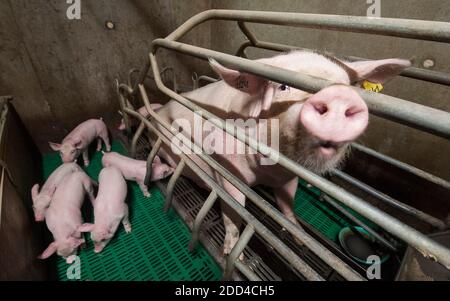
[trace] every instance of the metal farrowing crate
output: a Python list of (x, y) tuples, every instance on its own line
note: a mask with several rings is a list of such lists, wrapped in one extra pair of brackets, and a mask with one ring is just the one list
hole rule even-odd
[[(450, 43), (450, 23), (400, 19), (370, 19), (365, 17), (311, 14), (229, 10), (209, 10), (193, 16), (166, 38), (153, 40), (152, 48), (135, 84), (129, 80), (127, 84), (117, 82), (117, 90), (127, 132), (131, 133), (128, 115), (140, 119), (140, 125), (133, 137), (131, 149), (134, 153), (137, 143), (145, 128), (159, 136), (147, 159), (147, 166), (151, 166), (153, 160), (162, 144), (170, 145), (170, 139), (161, 132), (148, 120), (133, 109), (129, 99), (139, 92), (153, 122), (157, 122), (174, 135), (178, 133), (169, 124), (165, 123), (152, 108), (143, 83), (151, 67), (158, 90), (196, 113), (200, 112), (204, 118), (264, 155), (273, 158), (277, 158), (280, 165), (322, 191), (324, 200), (345, 214), (346, 210), (331, 199), (336, 199), (396, 237), (418, 250), (425, 256), (438, 262), (450, 269), (450, 250), (409, 226), (350, 193), (326, 179), (311, 172), (265, 144), (246, 136), (241, 129), (235, 128), (176, 92), (163, 84), (159, 67), (156, 58), (157, 49), (163, 48), (206, 60), (212, 58), (223, 64), (231, 65), (247, 72), (312, 93), (316, 92), (332, 84), (332, 82), (246, 59), (245, 48), (252, 47), (280, 51), (285, 51), (302, 48), (262, 41), (258, 40), (247, 27), (245, 22), (281, 25), (364, 33)], [(325, 280), (318, 273), (245, 208), (239, 205), (223, 188), (204, 172), (186, 154), (180, 154), (181, 161), (167, 184), (165, 210), (171, 207), (175, 186), (185, 166), (191, 169), (212, 189), (207, 199), (196, 213), (192, 226), (192, 238), (189, 248), (193, 249), (198, 241), (202, 223), (219, 197), (240, 215), (247, 224), (238, 242), (224, 264), (224, 279), (229, 279), (236, 268), (250, 280), (261, 280), (251, 265), (240, 261), (238, 257), (256, 233), (307, 280)], [(361, 89), (355, 88), (366, 102), (372, 114), (445, 138), (450, 140), (450, 113), (391, 96), (378, 94)], [(347, 280), (366, 280), (362, 276), (301, 228), (289, 221), (267, 201), (223, 167), (209, 155), (201, 153), (199, 157), (242, 192), (252, 204), (295, 237), (303, 241), (307, 248)], [(235, 56), (179, 42), (182, 37), (196, 26), (210, 20), (237, 21), (239, 27), (248, 40), (241, 45)], [(438, 219), (382, 193), (341, 171), (335, 170), (334, 175), (382, 201), (439, 229), (446, 229), (446, 224)], [(450, 190), (450, 182), (353, 142), (352, 146), (360, 151)], [(402, 72), (403, 76), (450, 86), (450, 74), (412, 67)], [(391, 249), (396, 247), (372, 231), (375, 238)], [(197, 152), (199, 147), (188, 140), (183, 142)], [(194, 86), (198, 86), (198, 80), (215, 81), (209, 77), (197, 77)], [(343, 57), (351, 61), (364, 60), (357, 57)], [(369, 229), (363, 222), (355, 220), (357, 224)], [(151, 167), (146, 176), (147, 185), (150, 178)]]

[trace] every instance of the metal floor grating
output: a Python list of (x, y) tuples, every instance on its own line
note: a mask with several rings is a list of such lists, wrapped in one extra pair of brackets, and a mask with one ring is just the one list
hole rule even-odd
[[(130, 209), (130, 219), (133, 230), (127, 235), (121, 225), (115, 236), (100, 255), (93, 252), (93, 245), (89, 235), (85, 235), (87, 242), (87, 247), (79, 252), (81, 264), (81, 280), (167, 280), (171, 281), (190, 280), (219, 280), (222, 273), (221, 269), (201, 245), (192, 254), (186, 249), (191, 237), (190, 231), (179, 217), (172, 211), (166, 214), (163, 210), (164, 197), (159, 189), (155, 186), (150, 189), (152, 196), (145, 199), (136, 183), (129, 183), (128, 202)], [(58, 154), (51, 154), (44, 157), (44, 179), (48, 176), (61, 162)], [(92, 158), (92, 163), (86, 170), (91, 177), (96, 180), (101, 167), (101, 153), (95, 153)], [(59, 256), (56, 260), (56, 266), (57, 280), (68, 280), (66, 275), (69, 265)], [(124, 153), (124, 149), (120, 143), (113, 142), (113, 151)], [(85, 220), (90, 221), (90, 214), (85, 213)], [(86, 208), (90, 213), (91, 207), (86, 200)]]
[[(175, 186), (173, 205), (176, 213), (171, 209), (167, 214), (163, 212), (165, 184), (161, 182), (151, 188), (152, 197), (148, 198), (144, 197), (135, 183), (129, 183), (128, 203), (130, 204), (130, 216), (133, 229), (132, 234), (126, 234), (121, 226), (114, 238), (101, 254), (94, 254), (92, 242), (86, 234), (87, 248), (79, 252), (81, 262), (82, 280), (220, 280), (225, 263), (222, 253), (222, 249), (225, 232), (218, 201), (207, 215), (201, 227), (200, 240), (203, 246), (198, 246), (194, 252), (190, 253), (187, 247), (191, 238), (193, 222), (207, 196), (207, 192), (198, 188), (189, 180), (181, 177)], [(349, 224), (324, 202), (319, 201), (319, 190), (306, 188), (306, 183), (300, 182), (295, 201), (295, 211), (299, 218), (320, 232), (331, 241), (336, 241), (337, 233)], [(245, 264), (263, 280), (277, 281), (285, 279), (283, 269), (290, 271), (293, 280), (304, 280), (303, 276), (293, 269), (285, 259), (266, 245), (256, 233), (244, 251)], [(245, 207), (274, 233), (278, 235), (286, 244), (325, 279), (334, 280), (344, 280), (316, 255), (307, 249), (299, 247), (288, 233), (282, 230), (280, 226), (249, 201)], [(96, 181), (101, 167), (101, 153), (98, 152), (92, 155), (91, 164), (85, 171)], [(57, 153), (44, 157), (44, 179), (61, 163)], [(66, 272), (69, 265), (59, 257), (56, 261), (58, 279), (67, 280)], [(124, 153), (124, 147), (118, 142), (113, 142), (113, 151)], [(240, 273), (236, 271), (232, 277), (236, 280), (247, 279)], [(85, 214), (86, 221), (91, 220), (90, 214)], [(140, 154), (145, 157), (144, 151)]]
[[(173, 204), (174, 208), (192, 230), (194, 220), (205, 200), (207, 195), (201, 193), (199, 188), (195, 187), (189, 180), (181, 177), (175, 186)], [(225, 263), (222, 253), (223, 243), (225, 235), (225, 231), (220, 210), (219, 201), (208, 213), (202, 225), (200, 232), (200, 240), (210, 254), (214, 256), (216, 260), (223, 268)], [(244, 250), (245, 263), (252, 270), (263, 280), (270, 281), (280, 281), (281, 277), (274, 273), (272, 269), (263, 262), (259, 256), (251, 247), (247, 246)], [(233, 277), (236, 280), (246, 279), (243, 276), (236, 272)]]

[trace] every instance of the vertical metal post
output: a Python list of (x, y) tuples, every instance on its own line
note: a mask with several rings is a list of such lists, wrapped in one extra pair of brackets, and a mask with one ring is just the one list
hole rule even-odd
[(225, 269), (222, 280), (226, 281), (230, 279), (235, 268), (235, 263), (238, 258), (245, 248), (252, 237), (255, 231), (251, 225), (247, 225), (236, 244), (233, 248), (231, 252), (228, 256)]
[(184, 159), (181, 159), (176, 168), (172, 176), (171, 177), (167, 186), (167, 192), (166, 201), (164, 207), (164, 211), (167, 212), (170, 208), (172, 204), (174, 188), (176, 184), (176, 182), (181, 175), (185, 166), (185, 162)]
[(124, 109), (126, 108), (127, 104), (124, 98), (124, 97), (120, 91), (119, 87), (119, 83), (118, 79), (116, 79), (116, 83), (117, 89), (116, 89), (119, 99), (119, 103), (120, 109), (122, 113), (122, 117), (126, 130), (126, 132), (125, 132), (128, 137), (131, 135), (131, 130), (130, 123), (129, 119), (128, 114), (126, 114)]
[(218, 197), (216, 191), (212, 190), (204, 204), (197, 215), (195, 219), (193, 228), (192, 233), (192, 238), (189, 244), (188, 248), (190, 252), (192, 252), (196, 246), (198, 242), (199, 237), (200, 227), (207, 214), (213, 206)]
[(147, 158), (146, 167), (146, 174), (144, 180), (144, 185), (148, 186), (150, 184), (152, 173), (152, 164), (161, 146), (162, 142), (161, 138), (158, 138)]
[(142, 122), (141, 122), (133, 137), (131, 144), (131, 157), (136, 158), (136, 145), (138, 140), (142, 134), (145, 128), (145, 124)]

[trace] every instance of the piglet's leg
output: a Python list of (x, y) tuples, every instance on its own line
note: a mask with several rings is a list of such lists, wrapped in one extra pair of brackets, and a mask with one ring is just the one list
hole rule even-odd
[(97, 149), (95, 150), (100, 151), (101, 151), (102, 143), (102, 142), (101, 138), (98, 138), (97, 141)]
[(124, 205), (125, 209), (124, 210), (124, 216), (122, 220), (122, 223), (126, 232), (126, 233), (130, 233), (132, 229), (129, 220), (129, 210), (127, 205), (125, 203)]
[(100, 136), (100, 137), (103, 141), (105, 143), (106, 151), (109, 152), (111, 151), (111, 147), (110, 142), (107, 131), (106, 133), (102, 133)]
[(147, 186), (145, 185), (143, 181), (138, 181), (140, 182), (137, 182), (142, 192), (145, 197), (150, 197), (151, 195), (148, 190)]
[(83, 158), (84, 164), (86, 167), (90, 164), (88, 151), (87, 147), (83, 152), (82, 154)]

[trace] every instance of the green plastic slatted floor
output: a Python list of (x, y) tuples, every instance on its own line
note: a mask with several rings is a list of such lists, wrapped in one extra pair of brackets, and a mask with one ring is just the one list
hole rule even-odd
[[(167, 215), (162, 211), (164, 199), (159, 189), (153, 187), (150, 191), (152, 195), (149, 199), (144, 197), (135, 183), (129, 183), (128, 201), (131, 215), (132, 233), (126, 234), (121, 226), (114, 238), (100, 255), (93, 252), (93, 244), (87, 234), (87, 247), (79, 252), (81, 263), (81, 280), (219, 280), (221, 276), (221, 269), (203, 247), (199, 247), (193, 254), (188, 252), (187, 246), (191, 236), (190, 231), (176, 213), (172, 209)], [(334, 242), (338, 242), (338, 234), (341, 229), (350, 225), (348, 221), (337, 213), (330, 205), (319, 200), (320, 191), (314, 188), (310, 189), (306, 187), (306, 182), (301, 180), (296, 194), (294, 209), (297, 215)], [(44, 156), (43, 176), (44, 180), (62, 163), (57, 153)], [(101, 166), (101, 153), (97, 152), (92, 155), (90, 166), (85, 169), (89, 176), (97, 181)], [(59, 280), (67, 280), (66, 272), (69, 266), (63, 259), (57, 258), (57, 272)], [(341, 204), (345, 208), (372, 228), (377, 230), (377, 226)], [(111, 150), (124, 154), (125, 150), (119, 142), (114, 142)], [(85, 217), (87, 221), (93, 221), (88, 211), (92, 211), (88, 203)]]
[[(78, 252), (81, 263), (81, 280), (166, 280), (170, 281), (187, 280), (219, 280), (222, 273), (221, 269), (203, 247), (199, 246), (196, 251), (191, 254), (187, 248), (191, 235), (188, 228), (172, 209), (166, 214), (163, 210), (164, 198), (159, 189), (153, 187), (150, 191), (152, 195), (150, 198), (145, 198), (135, 183), (129, 183), (128, 200), (132, 229), (131, 234), (126, 234), (122, 226), (120, 226), (115, 236), (101, 253), (95, 254), (90, 236), (86, 233), (87, 244), (86, 248)], [(43, 176), (45, 180), (61, 163), (59, 155), (55, 153), (44, 156)], [(101, 166), (101, 152), (97, 152), (91, 156), (91, 164), (85, 170), (91, 178), (97, 181)], [(58, 280), (67, 280), (67, 271), (70, 266), (62, 258), (58, 257), (56, 265)], [(111, 150), (124, 154), (125, 150), (120, 143), (114, 142)], [(88, 212), (92, 211), (90, 204), (85, 204), (88, 213), (84, 215), (87, 221), (92, 221)]]
[[(339, 212), (326, 202), (320, 200), (320, 190), (316, 188), (307, 188), (306, 181), (300, 180), (297, 192), (295, 197), (294, 210), (297, 215), (324, 235), (331, 240), (337, 243), (338, 241), (338, 235), (342, 228), (350, 226), (355, 224), (350, 224), (348, 220), (342, 216), (341, 216)], [(370, 227), (375, 230), (380, 229), (377, 225), (368, 220), (346, 206), (338, 202), (340, 205), (353, 215)]]

